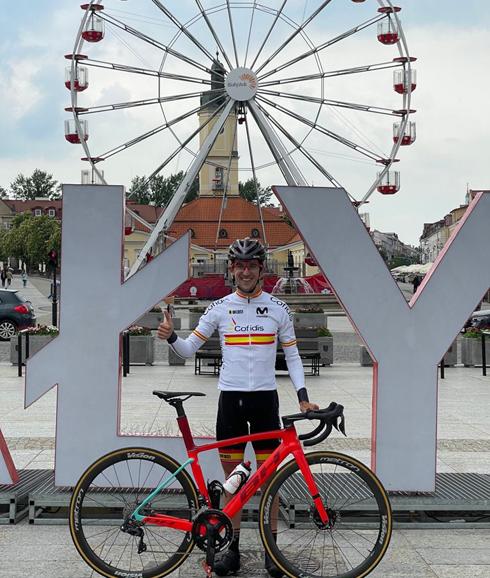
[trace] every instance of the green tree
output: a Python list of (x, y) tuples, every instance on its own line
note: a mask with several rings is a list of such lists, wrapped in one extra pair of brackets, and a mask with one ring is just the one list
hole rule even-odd
[(11, 184), (10, 187), (12, 193), (17, 199), (26, 200), (31, 200), (38, 198), (56, 199), (60, 198), (60, 187), (55, 179), (53, 179), (52, 175), (38, 169), (35, 169), (31, 176), (27, 177), (20, 173)]
[(6, 243), (7, 230), (0, 230), (0, 260), (4, 263), (8, 260), (8, 255)]
[(4, 250), (8, 257), (14, 257), (21, 260), (26, 263), (28, 268), (35, 267), (40, 264), (46, 263), (48, 254), (51, 249), (60, 250), (61, 242), (61, 228), (58, 222), (54, 218), (44, 215), (39, 217), (35, 217), (28, 213), (15, 215), (11, 227), (4, 236)]
[(257, 192), (259, 199), (261, 205), (264, 206), (268, 204), (272, 195), (272, 191), (270, 187), (263, 188), (258, 180), (251, 178), (244, 182), (239, 182), (239, 193), (241, 197), (250, 202), (257, 204)]
[(7, 198), (8, 194), (7, 190), (0, 186), (0, 199), (3, 198)]
[[(143, 176), (138, 176), (133, 179), (130, 186), (128, 195), (131, 199), (140, 204), (149, 204), (157, 206), (166, 206), (177, 190), (186, 174), (182, 170), (178, 173), (174, 173), (167, 177), (161, 175), (157, 175), (148, 181), (147, 177)], [(188, 191), (184, 200), (185, 204), (198, 197), (199, 181), (197, 177)]]

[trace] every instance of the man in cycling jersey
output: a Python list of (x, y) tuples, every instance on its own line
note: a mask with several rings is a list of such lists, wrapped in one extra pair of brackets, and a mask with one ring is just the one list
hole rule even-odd
[[(217, 441), (280, 428), (279, 406), (275, 376), (275, 366), (277, 343), (282, 345), (290, 377), (296, 390), (301, 411), (318, 409), (318, 405), (309, 402), (305, 383), (303, 365), (298, 352), (290, 310), (285, 303), (261, 289), (266, 254), (263, 245), (255, 239), (246, 238), (237, 240), (230, 246), (228, 255), (230, 272), (236, 286), (235, 292), (210, 304), (195, 329), (187, 339), (181, 339), (175, 333), (170, 315), (165, 313), (165, 319), (158, 328), (158, 337), (166, 340), (181, 357), (190, 357), (211, 337), (215, 330), (219, 331), (223, 359), (218, 384), (220, 391), (216, 429)], [(233, 520), (234, 536), (229, 548), (215, 563), (214, 571), (219, 577), (236, 573), (240, 567), (239, 541), (240, 531), (240, 513)], [(220, 458), (226, 477), (243, 459), (245, 446), (229, 446), (220, 450)], [(279, 444), (279, 440), (266, 440), (253, 443), (258, 468)], [(279, 578), (284, 575), (273, 563), (266, 553), (265, 566), (270, 576)]]

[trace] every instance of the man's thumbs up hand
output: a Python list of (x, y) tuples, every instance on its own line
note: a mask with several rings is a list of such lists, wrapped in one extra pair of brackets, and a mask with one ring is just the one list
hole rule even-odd
[(174, 331), (174, 326), (172, 318), (170, 314), (167, 310), (164, 310), (164, 320), (160, 324), (157, 330), (157, 336), (163, 340), (167, 340), (171, 336)]

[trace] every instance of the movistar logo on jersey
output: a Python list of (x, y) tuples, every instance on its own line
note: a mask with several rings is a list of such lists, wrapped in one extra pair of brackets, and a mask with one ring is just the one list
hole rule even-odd
[(259, 331), (264, 331), (264, 327), (259, 325), (247, 325), (243, 326), (235, 325), (234, 330), (236, 332), (249, 332), (256, 331), (261, 332)]
[(268, 307), (262, 307), (264, 308), (258, 307), (256, 309), (256, 315), (260, 317), (264, 317), (268, 316)]

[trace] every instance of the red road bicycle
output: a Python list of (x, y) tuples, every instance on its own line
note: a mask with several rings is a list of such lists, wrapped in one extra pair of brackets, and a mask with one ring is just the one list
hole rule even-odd
[[(211, 575), (215, 554), (227, 548), (233, 533), (230, 519), (262, 488), (258, 516), (259, 531), (264, 547), (276, 565), (290, 578), (361, 578), (370, 573), (382, 559), (389, 544), (392, 528), (392, 514), (387, 494), (379, 480), (365, 465), (349, 456), (329, 451), (304, 452), (302, 446), (312, 446), (326, 439), (334, 427), (344, 432), (343, 406), (333, 403), (325, 409), (281, 417), (285, 429), (239, 437), (224, 441), (195, 445), (183, 404), (186, 399), (204, 393), (153, 391), (155, 395), (169, 403), (177, 412), (177, 420), (189, 458), (182, 465), (161, 452), (142, 447), (119, 449), (100, 458), (86, 470), (75, 487), (71, 501), (69, 517), (71, 535), (78, 552), (91, 568), (105, 577), (142, 578), (160, 578), (174, 572), (186, 559), (196, 545), (206, 553), (205, 571)], [(206, 483), (199, 462), (200, 453), (236, 444), (268, 439), (281, 439), (280, 445), (223, 508), (219, 508), (219, 481)], [(309, 433), (298, 435), (294, 424), (301, 420), (319, 420), (319, 425)]]

